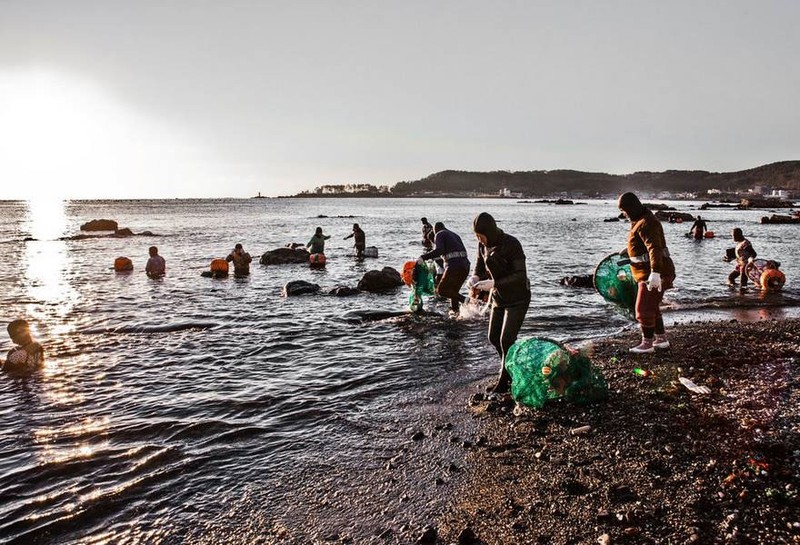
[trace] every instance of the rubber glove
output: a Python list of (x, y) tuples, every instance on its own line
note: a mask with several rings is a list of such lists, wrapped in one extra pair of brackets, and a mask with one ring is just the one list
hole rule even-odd
[(478, 282), (474, 284), (473, 289), (480, 291), (485, 291), (487, 292), (492, 290), (494, 286), (494, 282), (491, 278), (487, 280), (483, 280)]
[(748, 263), (754, 263), (755, 259), (756, 258), (751, 257), (749, 258), (748, 259)]
[(476, 275), (473, 275), (468, 279), (467, 284), (467, 288), (470, 289), (474, 288), (475, 285), (479, 282), (480, 282), (480, 277)]
[(662, 291), (662, 286), (660, 273), (655, 272), (651, 272), (649, 277), (646, 283), (649, 291), (655, 290)]
[(424, 264), (425, 261), (421, 258), (423, 257), (419, 257), (418, 259), (417, 257), (416, 263), (420, 265)]

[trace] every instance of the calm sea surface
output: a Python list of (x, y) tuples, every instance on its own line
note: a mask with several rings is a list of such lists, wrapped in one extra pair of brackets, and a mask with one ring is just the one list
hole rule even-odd
[[(421, 253), (419, 217), (442, 222), (465, 239), (473, 264), (476, 246), (470, 222), (478, 212), (487, 211), (524, 244), (534, 297), (522, 334), (577, 340), (613, 332), (630, 323), (591, 290), (562, 288), (561, 276), (590, 273), (601, 257), (624, 246), (628, 224), (602, 222), (618, 213), (612, 201), (591, 201), (580, 207), (493, 200), (430, 199), (376, 200), (248, 200), (184, 201), (0, 202), (2, 336), (10, 319), (28, 317), (47, 351), (46, 369), (28, 380), (0, 377), (0, 540), (24, 543), (248, 542), (295, 520), (314, 525), (317, 512), (305, 499), (324, 489), (358, 490), (353, 482), (385, 463), (383, 456), (420, 401), (495, 373), (497, 360), (486, 339), (486, 317), (455, 320), (434, 316), (360, 322), (352, 310), (405, 310), (409, 291), (341, 298), (324, 295), (281, 298), (281, 286), (293, 279), (309, 280), (329, 289), (340, 284), (354, 286), (368, 269), (400, 265)], [(800, 272), (800, 226), (760, 226), (757, 219), (769, 212), (720, 210), (701, 213), (720, 237), (698, 243), (684, 237), (688, 224), (663, 224), (678, 273), (677, 287), (665, 297), (669, 312), (796, 302)], [(757, 292), (740, 295), (724, 287), (731, 266), (721, 261), (735, 226), (742, 227), (761, 257), (781, 260), (789, 282), (783, 296), (762, 302)], [(314, 272), (304, 265), (259, 266), (259, 255), (289, 242), (306, 243), (318, 225), (332, 236), (326, 247), (328, 267)], [(246, 279), (211, 280), (200, 276), (212, 258), (226, 256), (238, 241), (253, 255), (252, 275)], [(60, 237), (77, 234), (81, 223), (98, 218), (113, 219), (136, 232), (147, 230), (162, 236), (61, 241)], [(381, 256), (358, 264), (350, 255), (353, 241), (344, 239), (357, 221)], [(167, 262), (168, 276), (150, 281), (143, 272), (149, 245), (157, 245)], [(114, 258), (125, 255), (134, 260), (135, 272), (122, 276), (111, 271)], [(381, 504), (359, 506), (361, 523), (385, 515)], [(696, 213), (697, 203), (682, 203), (677, 209)], [(428, 307), (446, 314), (445, 302), (430, 302)]]

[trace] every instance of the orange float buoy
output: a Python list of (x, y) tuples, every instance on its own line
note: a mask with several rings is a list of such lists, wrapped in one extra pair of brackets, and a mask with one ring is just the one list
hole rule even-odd
[(705, 238), (714, 238), (715, 234), (713, 231), (706, 231), (704, 235)]
[(210, 270), (213, 275), (227, 275), (229, 270), (228, 262), (223, 259), (218, 258), (211, 261)]
[(762, 274), (760, 278), (760, 282), (762, 289), (770, 291), (777, 291), (781, 290), (785, 283), (785, 276), (783, 272), (777, 269), (766, 269)]
[(323, 268), (326, 263), (326, 258), (324, 254), (320, 253), (311, 254), (309, 258), (309, 263), (312, 268)]
[(133, 270), (133, 264), (130, 258), (122, 256), (119, 257), (114, 260), (114, 270), (117, 272), (125, 272)]
[(403, 265), (401, 276), (404, 283), (409, 286), (412, 286), (413, 282), (413, 272), (416, 265), (416, 261), (406, 261)]

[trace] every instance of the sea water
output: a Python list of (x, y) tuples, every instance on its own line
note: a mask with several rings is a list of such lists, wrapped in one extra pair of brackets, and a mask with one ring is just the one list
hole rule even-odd
[[(32, 379), (0, 379), (0, 539), (25, 543), (251, 542), (256, 536), (281, 535), (281, 524), (321, 525), (329, 518), (358, 519), (364, 528), (386, 516), (382, 505), (362, 504), (345, 513), (332, 508), (331, 490), (356, 494), (372, 486), (364, 475), (380, 468), (419, 405), (442, 399), (441, 393), (495, 375), (498, 360), (486, 339), (487, 316), (471, 310), (460, 320), (447, 319), (447, 302), (428, 301), (425, 308), (441, 314), (361, 322), (358, 311), (407, 309), (409, 289), (341, 298), (324, 295), (335, 285), (355, 286), (366, 270), (395, 267), (421, 254), (420, 217), (442, 222), (463, 238), (473, 264), (477, 243), (471, 230), (472, 217), (484, 210), (494, 215), (503, 230), (519, 238), (525, 251), (533, 298), (521, 335), (580, 340), (617, 331), (631, 323), (590, 289), (564, 288), (560, 277), (589, 273), (604, 256), (624, 247), (628, 223), (602, 221), (618, 214), (614, 201), (591, 201), (571, 207), (493, 199), (286, 199), (51, 202), (44, 198), (35, 202), (0, 202), (3, 270), (0, 280), (3, 321), (27, 317), (47, 352), (46, 368)], [(679, 278), (665, 298), (667, 316), (685, 308), (701, 313), (711, 308), (794, 304), (800, 277), (798, 225), (758, 225), (762, 211), (709, 210), (701, 213), (718, 238), (697, 242), (683, 236), (690, 224), (663, 224)], [(732, 227), (741, 227), (761, 257), (779, 259), (789, 281), (783, 295), (762, 299), (758, 292), (730, 292), (724, 284), (732, 265), (722, 262)], [(329, 235), (326, 269), (312, 270), (303, 265), (261, 266), (260, 254), (291, 242), (306, 243), (319, 225)], [(212, 259), (225, 256), (239, 243), (254, 257), (249, 278), (208, 279), (200, 276)], [(98, 218), (113, 219), (136, 232), (148, 230), (159, 236), (61, 240), (79, 233), (81, 223)], [(367, 245), (379, 247), (379, 259), (354, 260), (349, 235), (354, 222), (366, 231)], [(168, 266), (166, 278), (148, 280), (143, 271), (150, 245), (157, 245)], [(282, 298), (281, 287), (290, 280), (307, 280), (323, 287), (320, 295)], [(118, 255), (132, 258), (135, 268), (129, 275), (110, 270)], [(672, 203), (694, 214), (699, 203)], [(385, 499), (386, 506), (404, 501), (399, 493)]]

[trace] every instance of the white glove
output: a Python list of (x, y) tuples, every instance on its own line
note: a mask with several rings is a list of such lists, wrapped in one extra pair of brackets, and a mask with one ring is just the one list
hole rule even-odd
[(748, 263), (754, 263), (755, 259), (756, 258), (751, 257), (749, 258), (748, 259)]
[(422, 257), (418, 257), (420, 258), (417, 258), (416, 263), (420, 265), (424, 264), (425, 262)]
[(468, 279), (467, 284), (467, 288), (470, 289), (474, 288), (475, 284), (476, 284), (480, 281), (480, 277), (476, 275), (473, 275)]
[(477, 281), (472, 287), (474, 289), (478, 291), (484, 291), (488, 292), (492, 290), (494, 286), (494, 282), (492, 279)]
[(655, 290), (662, 291), (662, 286), (660, 273), (655, 272), (651, 272), (649, 277), (646, 283), (649, 291)]

